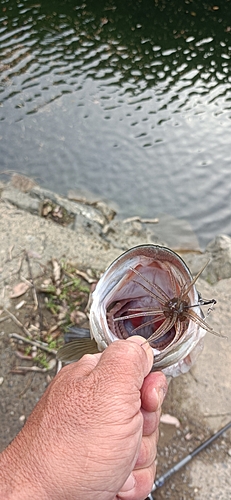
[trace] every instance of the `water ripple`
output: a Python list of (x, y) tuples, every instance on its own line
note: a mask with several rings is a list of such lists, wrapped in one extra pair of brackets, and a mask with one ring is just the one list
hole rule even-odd
[[(180, 93), (185, 90), (186, 86), (192, 87), (200, 76), (201, 69), (195, 68), (194, 60), (200, 57), (204, 71), (207, 65), (204, 61), (211, 57), (214, 41), (212, 36), (203, 37), (198, 40), (193, 36), (187, 36), (185, 42), (187, 49), (177, 45), (162, 49), (161, 45), (156, 44), (152, 35), (143, 39), (142, 32), (135, 45), (133, 38), (128, 46), (128, 39), (123, 31), (119, 37), (108, 18), (96, 22), (96, 14), (87, 10), (84, 6), (78, 6), (77, 16), (71, 19), (62, 14), (56, 15), (48, 30), (40, 30), (41, 19), (45, 16), (41, 13), (42, 7), (38, 5), (36, 10), (32, 7), (24, 7), (22, 3), (18, 18), (14, 18), (14, 28), (4, 31), (1, 35), (1, 47), (3, 51), (1, 61), (3, 68), (10, 65), (11, 73), (3, 74), (3, 82), (5, 78), (13, 80), (15, 75), (24, 72), (32, 72), (30, 67), (35, 61), (35, 53), (39, 65), (49, 65), (51, 77), (60, 60), (61, 71), (68, 75), (76, 77), (80, 74), (99, 80), (114, 78), (113, 82), (128, 92), (128, 88), (124, 88), (126, 82), (130, 81), (129, 92), (140, 96), (146, 88), (156, 88), (158, 94), (162, 82), (161, 92), (166, 93), (180, 82), (176, 91)], [(223, 71), (216, 70), (216, 81), (220, 82), (227, 78), (228, 68), (223, 67)], [(229, 59), (229, 54), (224, 51), (227, 47), (224, 42), (220, 50), (222, 59)], [(37, 12), (37, 18), (33, 17), (33, 23), (30, 22), (32, 13)], [(64, 60), (70, 63), (68, 68), (63, 69)], [(213, 72), (212, 61), (208, 73)], [(20, 15), (23, 16), (23, 26), (20, 22)], [(6, 94), (5, 99), (11, 97), (12, 93)], [(139, 30), (143, 28), (143, 24), (137, 25)], [(69, 91), (75, 91), (70, 83)], [(109, 42), (104, 43), (106, 34)], [(8, 22), (6, 16), (3, 21)], [(50, 85), (58, 82), (52, 82), (52, 77)], [(115, 15), (118, 10), (114, 9)], [(183, 55), (185, 60), (181, 61)], [(39, 77), (41, 72), (37, 71)], [(117, 21), (116, 16), (113, 22)], [(4, 48), (7, 49), (4, 55)], [(53, 64), (56, 59), (57, 64)], [(36, 74), (36, 69), (32, 71)], [(62, 79), (59, 84), (63, 84)], [(136, 44), (140, 41), (140, 45)], [(10, 82), (14, 85), (14, 81)]]
[[(187, 196), (180, 189), (181, 178), (188, 191), (192, 176), (186, 157), (195, 154), (192, 123), (200, 129), (199, 145), (205, 141), (210, 148), (208, 125), (213, 129), (215, 144), (217, 139), (217, 130), (224, 130), (231, 118), (231, 97), (230, 92), (231, 72), (230, 61), (231, 51), (229, 18), (230, 1), (224, 1), (217, 11), (213, 10), (209, 1), (188, 3), (182, 1), (177, 8), (174, 2), (129, 2), (128, 6), (124, 2), (104, 1), (99, 6), (93, 1), (69, 0), (65, 2), (58, 0), (34, 5), (28, 0), (2, 0), (2, 11), (0, 19), (0, 96), (1, 100), (0, 119), (6, 123), (18, 123), (28, 116), (50, 110), (52, 105), (62, 107), (67, 111), (65, 96), (71, 95), (70, 107), (77, 113), (75, 120), (82, 125), (79, 131), (82, 141), (87, 122), (101, 124), (103, 132), (112, 129), (112, 148), (125, 148), (124, 135), (129, 137), (132, 153), (135, 147), (140, 148), (150, 167), (146, 176), (150, 174), (154, 153), (157, 162), (163, 162), (160, 175), (170, 179), (177, 199), (187, 206)], [(210, 159), (203, 146), (197, 148), (200, 160), (200, 173), (194, 173), (199, 186), (210, 166)], [(178, 140), (185, 152), (180, 171), (177, 170), (178, 158), (172, 151), (173, 145)], [(163, 189), (162, 178), (156, 196), (164, 206), (171, 196)], [(216, 189), (217, 176), (215, 172), (206, 183), (208, 189)], [(218, 210), (217, 201), (222, 194), (219, 187), (216, 201), (208, 200), (209, 210)], [(175, 174), (169, 171), (165, 159), (166, 150), (175, 166)], [(148, 193), (151, 184), (142, 179), (140, 183)], [(92, 132), (91, 140), (92, 148), (97, 150), (98, 144)], [(194, 216), (194, 208), (187, 210), (190, 221)], [(206, 208), (202, 208), (203, 218), (208, 223)], [(191, 194), (191, 201), (194, 205), (198, 193)], [(221, 206), (221, 212), (226, 221), (225, 210)], [(184, 134), (192, 135), (187, 143)], [(155, 199), (153, 191), (149, 198)], [(203, 154), (207, 158), (203, 165)]]

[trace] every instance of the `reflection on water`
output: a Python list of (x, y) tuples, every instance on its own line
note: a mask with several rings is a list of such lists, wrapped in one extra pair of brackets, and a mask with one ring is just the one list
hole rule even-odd
[(219, 2), (203, 1), (156, 1), (72, 1), (35, 2), (24, 0), (1, 0), (0, 27), (0, 68), (1, 72), (0, 103), (0, 171), (11, 169), (35, 176), (46, 186), (63, 193), (74, 187), (88, 188), (97, 195), (117, 202), (120, 214), (125, 216), (137, 214), (152, 217), (161, 212), (188, 219), (204, 245), (219, 232), (231, 233), (230, 199), (231, 179), (230, 153), (231, 83), (230, 55), (231, 51), (231, 35), (230, 0)]

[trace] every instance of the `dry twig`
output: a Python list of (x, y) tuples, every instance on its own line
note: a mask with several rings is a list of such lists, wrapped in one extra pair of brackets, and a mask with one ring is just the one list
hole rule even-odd
[(10, 337), (15, 339), (20, 340), (28, 344), (35, 346), (40, 349), (41, 349), (50, 354), (56, 355), (57, 354), (57, 350), (53, 349), (49, 349), (49, 347), (45, 346), (41, 343), (38, 341), (34, 341), (30, 339), (28, 339), (18, 334), (14, 333), (8, 335), (10, 336)]
[(13, 369), (9, 372), (13, 373), (17, 373), (20, 374), (30, 372), (37, 372), (44, 373), (50, 371), (50, 368), (42, 368), (35, 366), (28, 367), (24, 366), (19, 366), (15, 369)]
[(155, 224), (159, 222), (159, 219), (157, 218), (150, 218), (144, 219), (146, 218), (141, 218), (138, 216), (135, 216), (127, 218), (122, 221), (123, 223), (134, 222), (132, 221), (137, 222), (135, 221), (148, 224)]
[[(27, 391), (32, 383), (32, 381), (34, 377), (33, 373), (32, 372), (31, 376), (30, 376), (28, 381), (23, 389), (18, 395), (19, 398), (21, 398)], [(24, 375), (24, 372), (21, 372), (21, 374), (23, 373)]]
[(0, 319), (0, 323), (5, 321), (5, 320), (9, 319), (9, 316), (5, 316), (1, 318)]
[(15, 323), (16, 324), (21, 328), (28, 337), (31, 337), (31, 334), (30, 333), (25, 327), (16, 317), (16, 316), (11, 313), (11, 312), (4, 308), (4, 312), (6, 312), (9, 316)]
[(27, 261), (30, 279), (30, 283), (32, 287), (32, 291), (35, 305), (35, 310), (39, 309), (38, 310), (40, 321), (40, 328), (42, 331), (43, 327), (43, 321), (42, 314), (38, 298), (35, 285), (34, 283), (31, 265), (28, 253), (27, 251), (25, 254), (26, 261)]
[(90, 284), (95, 283), (97, 281), (96, 278), (93, 278), (91, 277), (86, 273), (77, 269), (75, 269), (75, 273), (79, 276), (81, 277)]

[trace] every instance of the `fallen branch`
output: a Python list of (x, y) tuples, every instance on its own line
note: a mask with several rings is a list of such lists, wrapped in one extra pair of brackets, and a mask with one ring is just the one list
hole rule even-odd
[(31, 361), (33, 360), (33, 357), (30, 355), (25, 355), (20, 352), (21, 351), (16, 351), (15, 353), (17, 357), (24, 360)]

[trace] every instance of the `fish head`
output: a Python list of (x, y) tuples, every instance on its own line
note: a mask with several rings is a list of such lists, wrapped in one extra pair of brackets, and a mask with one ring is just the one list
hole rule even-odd
[(168, 376), (176, 376), (189, 370), (203, 346), (203, 338), (206, 333), (206, 324), (203, 320), (204, 316), (200, 306), (199, 296), (189, 269), (181, 257), (168, 248), (156, 245), (141, 245), (127, 251), (115, 260), (108, 268), (99, 281), (93, 294), (89, 320), (90, 324), (91, 335), (95, 340), (100, 351), (106, 348), (110, 343), (120, 339), (126, 339), (133, 335), (139, 335), (144, 337), (144, 342), (149, 342), (153, 350), (154, 356), (153, 371), (161, 370)]

